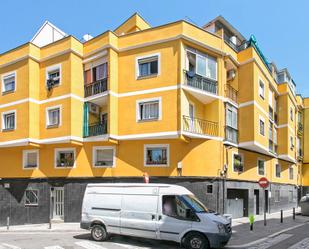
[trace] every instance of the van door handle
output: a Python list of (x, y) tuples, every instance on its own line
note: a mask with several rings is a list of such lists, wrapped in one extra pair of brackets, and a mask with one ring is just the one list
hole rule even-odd
[(155, 215), (153, 214), (151, 216), (153, 221), (154, 219), (155, 221)]

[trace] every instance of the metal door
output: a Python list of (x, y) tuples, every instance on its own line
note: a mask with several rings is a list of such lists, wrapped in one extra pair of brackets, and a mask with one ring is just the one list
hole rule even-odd
[(63, 220), (64, 218), (64, 188), (62, 187), (56, 187), (54, 188), (53, 201), (53, 219), (58, 220)]
[(244, 199), (227, 199), (227, 213), (232, 215), (232, 218), (239, 218), (244, 216)]

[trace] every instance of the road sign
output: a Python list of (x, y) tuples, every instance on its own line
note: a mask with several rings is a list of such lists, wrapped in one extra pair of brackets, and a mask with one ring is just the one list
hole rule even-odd
[(260, 178), (258, 182), (260, 186), (260, 187), (265, 188), (267, 188), (269, 186), (269, 182), (267, 178), (265, 177), (261, 177), (263, 178)]

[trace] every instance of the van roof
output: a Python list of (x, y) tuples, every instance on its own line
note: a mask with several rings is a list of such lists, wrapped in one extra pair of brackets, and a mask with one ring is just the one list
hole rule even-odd
[(139, 188), (144, 189), (144, 190), (149, 188), (151, 192), (150, 188), (160, 188), (159, 192), (162, 194), (175, 194), (186, 195), (184, 194), (192, 195), (192, 194), (189, 190), (184, 187), (178, 185), (166, 184), (159, 184), (161, 183), (155, 184), (135, 183), (93, 183), (87, 185), (87, 188), (98, 188), (103, 187), (114, 188), (115, 191), (117, 188), (126, 189), (129, 191), (128, 188)]

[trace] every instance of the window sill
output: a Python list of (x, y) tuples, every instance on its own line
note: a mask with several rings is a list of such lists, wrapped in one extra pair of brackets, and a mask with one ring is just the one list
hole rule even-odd
[(151, 122), (157, 121), (161, 120), (157, 118), (155, 119), (147, 119), (137, 120), (138, 123)]
[(15, 128), (11, 128), (7, 129), (2, 129), (2, 132), (11, 132), (15, 130)]
[(138, 76), (137, 79), (138, 80), (146, 79), (151, 78), (157, 77), (159, 75), (157, 74), (149, 74), (151, 75), (142, 76)]
[(112, 166), (106, 165), (93, 165), (93, 168), (104, 168), (102, 169), (107, 168), (115, 168), (115, 165), (110, 165)]
[(169, 165), (167, 164), (145, 164), (144, 167), (169, 167)]
[(25, 204), (25, 207), (38, 207), (38, 204)]
[(59, 128), (59, 124), (55, 124), (57, 125), (47, 125), (46, 128), (48, 129)]
[(16, 89), (2, 92), (2, 95), (6, 95), (12, 93), (16, 92), (15, 91), (15, 90)]
[(55, 168), (60, 169), (71, 169), (75, 167), (74, 165), (72, 166), (58, 165), (56, 165)]
[(38, 168), (38, 166), (23, 166), (23, 169), (26, 170), (34, 170)]

